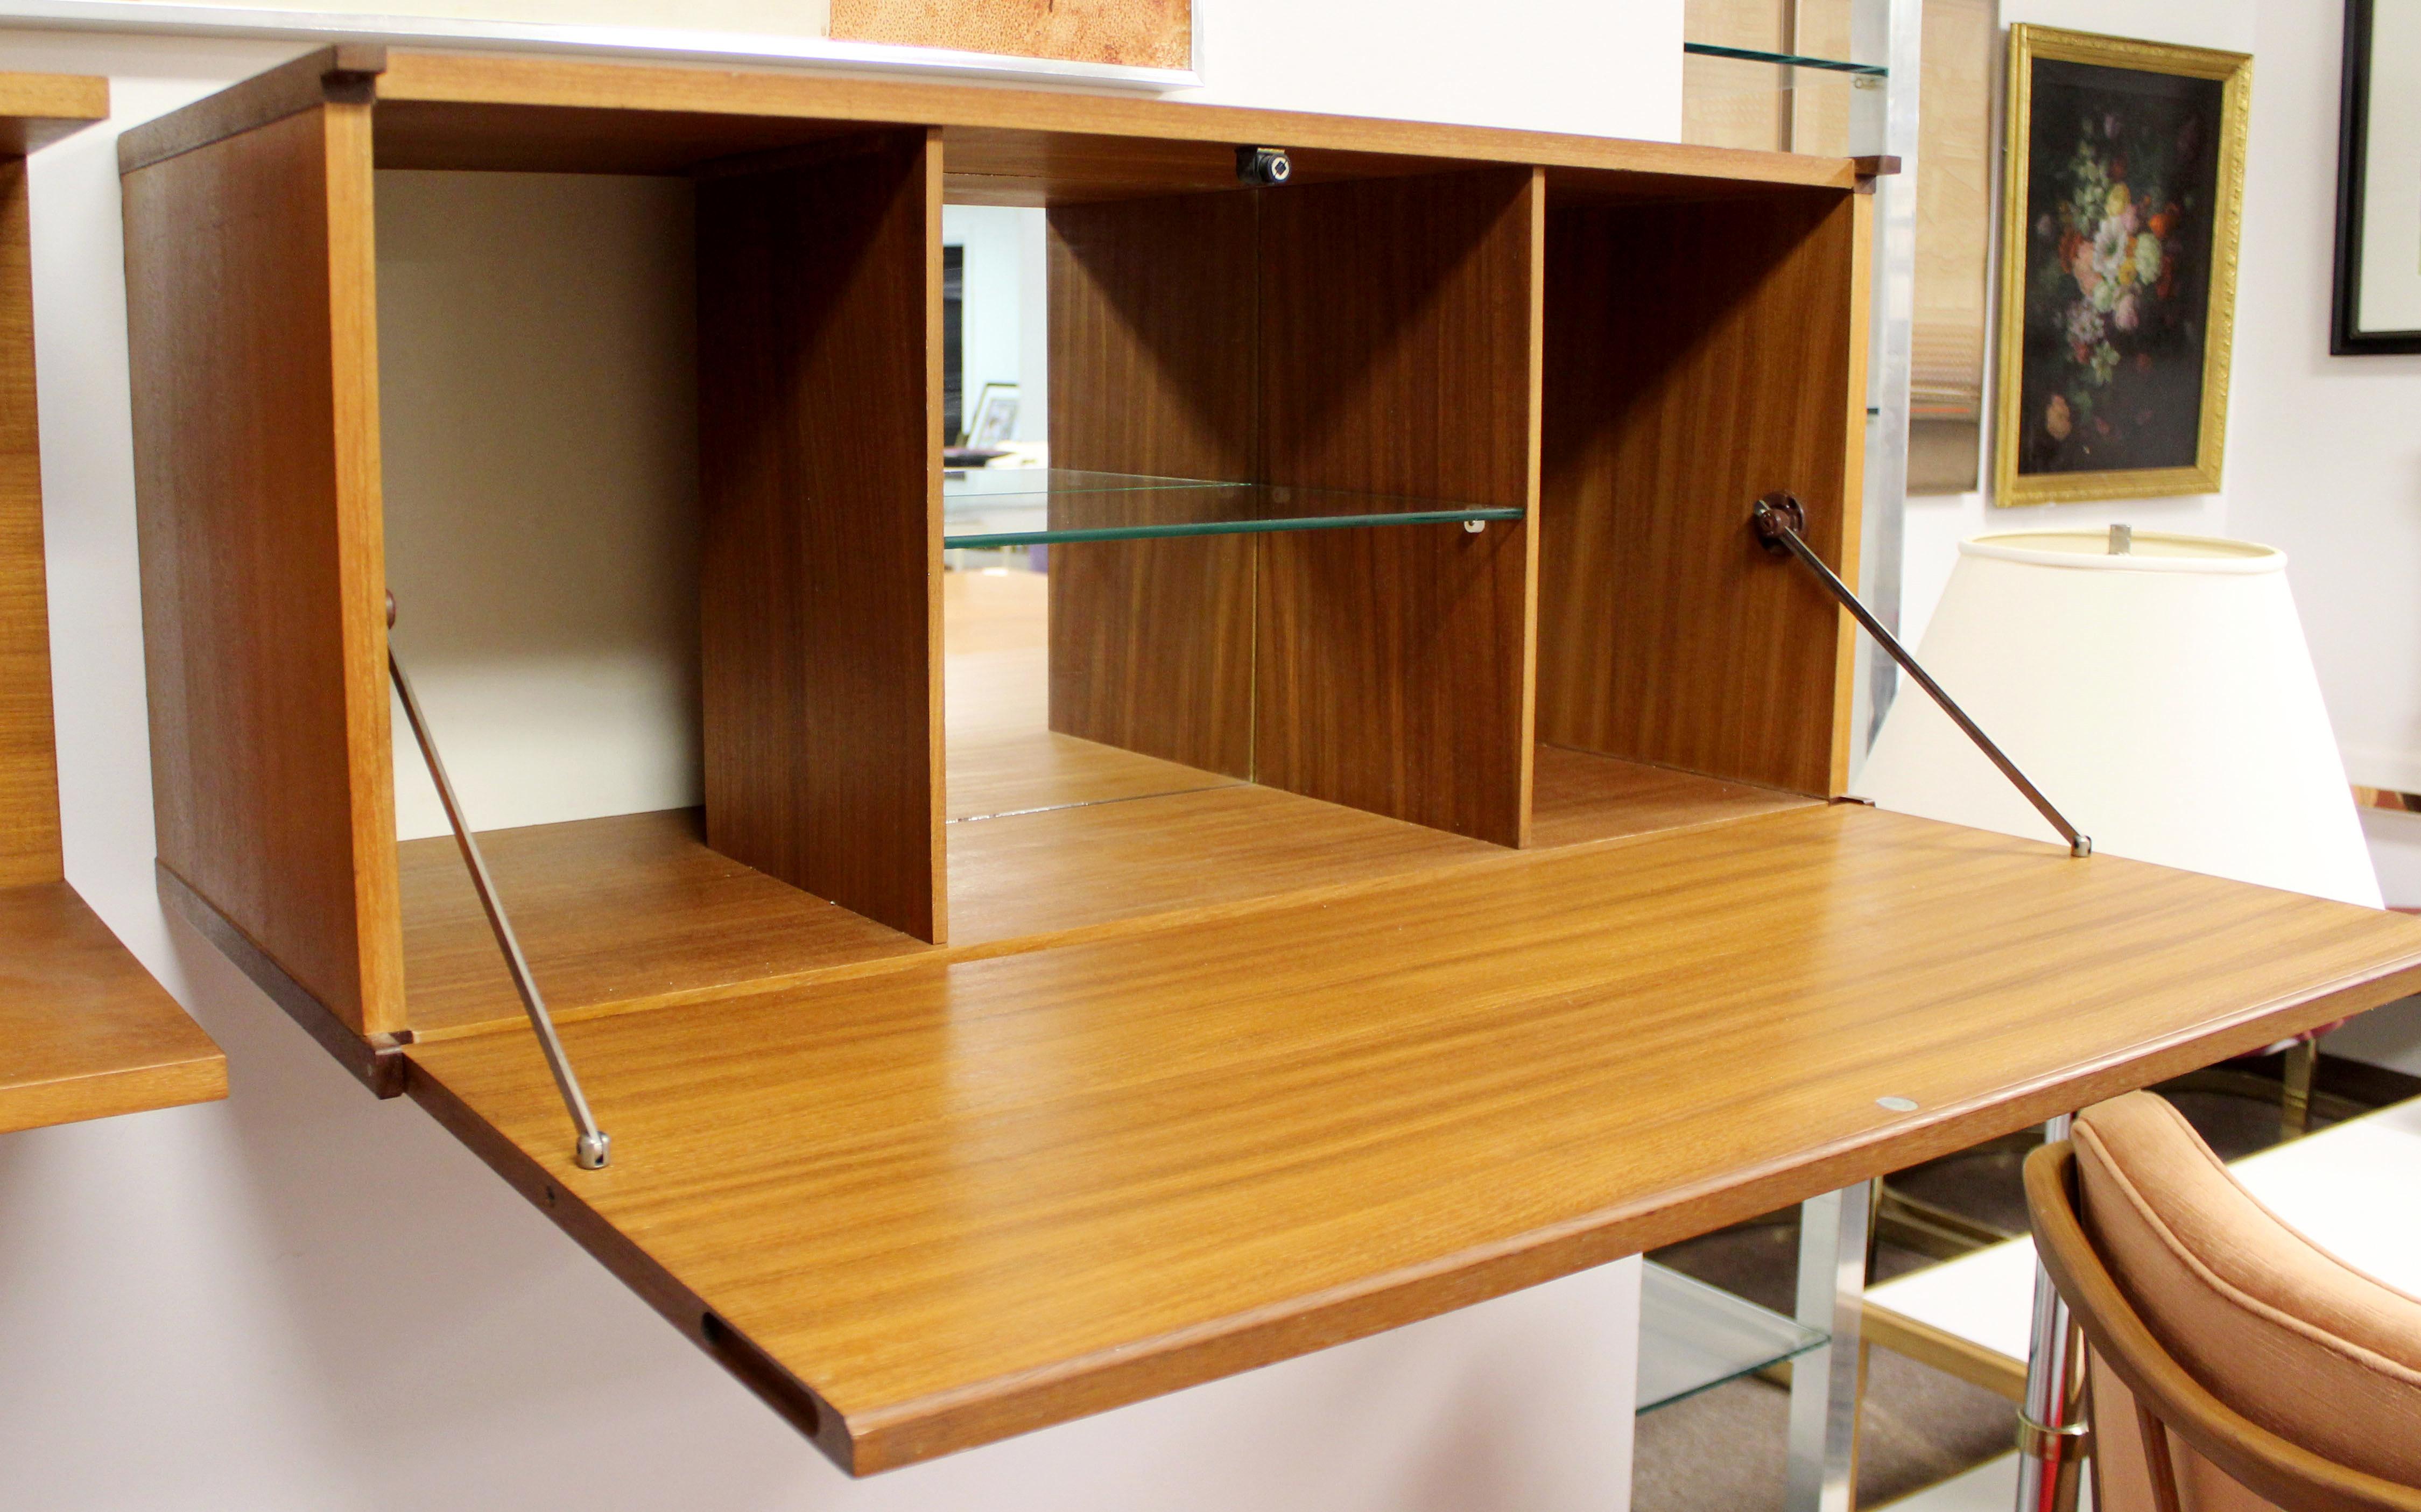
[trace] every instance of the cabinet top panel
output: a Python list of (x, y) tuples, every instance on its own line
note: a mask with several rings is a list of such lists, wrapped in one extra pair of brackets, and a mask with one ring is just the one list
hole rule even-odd
[(1950, 1151), (2408, 992), (2421, 976), (2421, 923), (2368, 910), (1840, 804), (1476, 865), (1125, 936), (975, 961), (913, 961), (853, 978), (570, 1024), (565, 1037), (617, 1149), (609, 1170), (582, 1173), (543, 1062), (522, 1035), (414, 1045), (414, 1094), (858, 1473), (915, 1460), (1324, 1347), (1654, 1246)]
[(51, 73), (0, 72), (0, 157), (24, 155), (110, 114), (108, 80), (100, 77)]
[(1541, 132), (944, 84), (682, 66), (609, 63), (344, 46), (302, 57), (128, 134), (121, 162), (131, 169), (332, 98), (376, 104), (376, 155), (380, 167), (673, 174), (712, 171), (719, 161), (804, 148), (871, 131), (926, 127), (942, 132), (954, 199), (1038, 204), (1237, 188), (1237, 146), (1286, 148), (1299, 183), (1509, 164), (1538, 165), (1562, 189), (1587, 198), (1706, 197), (1775, 186), (1848, 190), (1858, 175), (1851, 160)]

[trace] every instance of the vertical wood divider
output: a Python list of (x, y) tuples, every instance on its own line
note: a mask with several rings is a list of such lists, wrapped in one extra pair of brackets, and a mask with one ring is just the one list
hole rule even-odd
[(1534, 807), (1538, 677), (1539, 555), (1541, 534), (1538, 524), (1543, 475), (1546, 211), (1548, 200), (1544, 170), (1534, 170), (1529, 197), (1529, 338), (1527, 343), (1525, 498), (1529, 516), (1522, 531), (1523, 580), (1520, 689), (1520, 846), (1529, 846)]
[(33, 337), (26, 164), (21, 157), (0, 158), (0, 887), (63, 879), (53, 722)]
[[(1257, 225), (1259, 195), (1231, 192), (1055, 208), (1049, 213), (1051, 455), (1055, 468), (1245, 482), (1258, 477)], [(1249, 537), (1106, 541), (1054, 548), (1049, 561), (1050, 725), (1052, 729), (1231, 776), (1252, 775), (1254, 541)]]
[[(1842, 426), (1839, 529), (1833, 542), (1836, 572), (1852, 586), (1861, 584), (1868, 383), (1873, 218), (1876, 199), (1868, 187), (1850, 196), (1849, 272), (1844, 279), (1850, 294), (1846, 338), (1848, 350), (1840, 414)], [(1855, 711), (1855, 672), (1862, 633), (1851, 616), (1835, 607), (1831, 759), (1824, 797), (1848, 792)]]
[(1850, 192), (1808, 191), (1697, 204), (1560, 208), (1549, 216), (1538, 726), (1546, 742), (1828, 797), (1846, 787), (1855, 628), (1806, 574), (1777, 570), (1745, 523), (1755, 498), (1788, 489), (1807, 506), (1810, 544), (1849, 581), (1855, 583), (1865, 425), (1866, 258), (1871, 199)]
[(876, 132), (757, 166), (744, 161), (702, 178), (697, 199), (703, 694), (707, 832), (710, 845), (745, 864), (925, 941), (946, 940), (940, 650), (941, 143), (937, 131)]
[(158, 856), (179, 880), (354, 1033), (367, 1037), (404, 1028), (384, 613), (384, 572), (379, 455), (370, 104), (321, 103), (135, 168), (123, 178), (138, 499)]
[[(1268, 482), (1535, 510), (1539, 481), (1543, 176), (1517, 168), (1291, 187), (1263, 195), (1261, 423)], [(1492, 523), (1476, 535), (1448, 524), (1261, 536), (1255, 739), (1258, 782), (1511, 847), (1526, 840), (1531, 764), (1536, 558), (1531, 522)]]

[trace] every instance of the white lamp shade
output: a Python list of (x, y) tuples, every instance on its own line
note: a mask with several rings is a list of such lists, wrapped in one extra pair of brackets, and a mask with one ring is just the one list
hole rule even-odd
[[(2283, 553), (2252, 543), (2154, 533), (2135, 534), (2131, 553), (2114, 555), (2102, 532), (2061, 530), (1991, 534), (1966, 540), (1916, 658), (2100, 851), (2372, 907), (2382, 901), (2285, 574)], [(1921, 690), (1903, 679), (1857, 787), (1882, 808), (2054, 841), (2056, 833)]]

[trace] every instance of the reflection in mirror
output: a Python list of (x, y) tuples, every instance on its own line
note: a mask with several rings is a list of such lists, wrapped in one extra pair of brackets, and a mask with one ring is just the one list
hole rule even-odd
[[(1221, 727), (1225, 772), (1151, 754), (1155, 734), (1104, 719), (1103, 707), (1132, 700), (1137, 678), (1151, 681), (1148, 653), (1133, 644), (1095, 647), (1077, 613), (1106, 575), (1122, 584), (1147, 585), (1161, 568), (1203, 556), (1201, 543), (1172, 539), (946, 548), (943, 553), (947, 818), (961, 823), (1240, 785), (1249, 774), (1249, 684), (1195, 711), (1200, 721)], [(953, 205), (944, 209), (945, 536), (957, 538), (978, 529), (973, 509), (998, 534), (1039, 525), (1042, 509), (1022, 484), (1066, 486), (1049, 468), (1046, 229), (1041, 210)], [(1121, 616), (1125, 637), (1149, 639), (1146, 616)], [(1055, 637), (1050, 621), (1054, 603), (1071, 617)], [(1229, 546), (1220, 554), (1248, 565), (1250, 549)]]

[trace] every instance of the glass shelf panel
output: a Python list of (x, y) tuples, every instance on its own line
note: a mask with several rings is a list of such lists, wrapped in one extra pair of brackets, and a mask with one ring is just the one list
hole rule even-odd
[(1816, 1348), (1828, 1341), (1826, 1333), (1653, 1262), (1644, 1263), (1638, 1348), (1637, 1411), (1645, 1412)]
[(1874, 78), (1888, 78), (1888, 69), (1882, 65), (1861, 64), (1842, 60), (1706, 43), (1683, 42), (1684, 55), (1729, 59), (1777, 66), (1810, 69)]
[(1029, 546), (1086, 541), (1378, 526), (1521, 520), (1522, 509), (1339, 491), (1144, 476), (1055, 469), (945, 470), (943, 542), (945, 549)]

